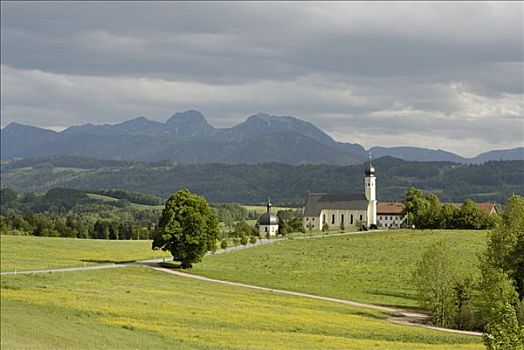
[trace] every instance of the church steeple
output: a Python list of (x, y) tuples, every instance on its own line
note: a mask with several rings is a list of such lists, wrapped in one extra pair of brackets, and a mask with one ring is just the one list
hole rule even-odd
[(376, 203), (377, 205), (376, 196), (376, 184), (375, 169), (372, 164), (371, 153), (369, 153), (369, 161), (365, 169), (365, 175), (364, 179), (365, 185), (365, 196), (368, 201), (367, 220), (367, 226), (376, 225)]
[(271, 204), (270, 198), (268, 195), (267, 208), (267, 213), (270, 213), (272, 205)]
[(365, 171), (365, 175), (368, 176), (375, 176), (375, 169), (372, 164), (372, 161), (371, 152), (369, 152), (369, 161), (366, 167)]

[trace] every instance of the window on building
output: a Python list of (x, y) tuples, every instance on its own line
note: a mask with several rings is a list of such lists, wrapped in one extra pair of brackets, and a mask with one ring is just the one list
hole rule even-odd
[(306, 221), (309, 221), (309, 218), (306, 218)]
[(268, 230), (267, 226), (266, 228), (265, 226), (265, 232), (269, 231)]
[(388, 224), (386, 223), (383, 225), (386, 227), (388, 227)]
[(312, 218), (312, 221), (316, 220), (314, 219), (316, 218)]
[(360, 215), (360, 219), (358, 220), (362, 221), (363, 217), (364, 216)]
[(390, 220), (393, 220), (393, 217), (390, 217)]
[(323, 220), (322, 220), (324, 224), (326, 222), (326, 218), (324, 213), (323, 215)]
[(344, 214), (341, 214), (341, 224), (345, 223), (344, 222)]
[(335, 215), (333, 214), (332, 213), (331, 224), (335, 224)]
[(353, 224), (353, 214), (351, 214), (350, 217), (350, 224)]

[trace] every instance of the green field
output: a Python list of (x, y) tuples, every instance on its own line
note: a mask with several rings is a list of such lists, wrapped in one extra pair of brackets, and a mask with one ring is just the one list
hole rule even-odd
[[(87, 196), (92, 199), (98, 200), (104, 202), (117, 202), (119, 199), (109, 196), (91, 193), (87, 193)], [(140, 209), (156, 209), (160, 210), (164, 209), (164, 205), (153, 205), (141, 204), (129, 202), (129, 206), (132, 207)]]
[[(257, 215), (261, 215), (267, 211), (267, 207), (264, 205), (241, 205), (247, 210), (253, 212), (253, 211), (257, 213)], [(271, 209), (272, 213), (276, 214), (279, 210), (298, 209), (296, 208), (284, 207), (280, 207), (276, 206), (278, 207), (272, 207)]]
[(28, 236), (0, 235), (1, 261), (1, 271), (6, 271), (38, 269), (104, 264), (163, 257), (169, 255), (163, 252), (151, 250), (151, 240), (128, 241), (90, 240), (66, 238), (55, 238)]
[(425, 246), (439, 239), (444, 239), (450, 244), (457, 259), (459, 270), (472, 270), (477, 261), (477, 255), (485, 245), (486, 232), (479, 231), (455, 230), (424, 231), (401, 230), (384, 232), (366, 233), (347, 236), (336, 236), (303, 240), (294, 239), (222, 255), (204, 257), (203, 263), (195, 265), (191, 272), (215, 278), (248, 283), (256, 285), (290, 290), (390, 306), (415, 307), (414, 291), (409, 282), (414, 265)]
[(1, 349), (203, 349), (443, 349), (482, 349), (479, 338), (464, 336), (394, 324), (380, 320), (385, 314), (353, 308), (343, 305), (186, 279), (139, 267), (130, 267), (121, 269), (30, 275), (1, 276)]

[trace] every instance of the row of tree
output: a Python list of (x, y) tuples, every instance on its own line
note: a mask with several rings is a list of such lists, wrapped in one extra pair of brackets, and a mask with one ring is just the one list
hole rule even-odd
[[(1, 204), (0, 209), (0, 221), (3, 234), (12, 231), (18, 234), (26, 234), (39, 236), (108, 239), (126, 239), (147, 238), (151, 236), (151, 228), (157, 224), (162, 210), (154, 207), (135, 206), (132, 204), (157, 205), (162, 202), (159, 197), (146, 194), (117, 190), (91, 190), (87, 191), (64, 188), (54, 188), (43, 194), (39, 194), (31, 192), (19, 193), (9, 188), (0, 189)], [(236, 203), (211, 205), (210, 208), (229, 229), (225, 236), (238, 238), (258, 235), (257, 228), (249, 225), (244, 221), (258, 219), (257, 211), (250, 211), (241, 205)], [(300, 211), (290, 210), (277, 214), (288, 220)], [(297, 229), (294, 221), (288, 226), (284, 221), (283, 234)], [(113, 198), (113, 200), (95, 196), (89, 194), (95, 194)]]
[(418, 292), (420, 306), (429, 312), (433, 323), (439, 326), (470, 330), (480, 330), (485, 332), (484, 341), (489, 349), (524, 349), (524, 196), (513, 195), (508, 200), (500, 220), (487, 236), (487, 249), (479, 257), (478, 271), (458, 272), (457, 262), (453, 260), (450, 252), (452, 248), (444, 241), (439, 241), (426, 248), (413, 274), (413, 280)]
[(0, 216), (0, 233), (54, 237), (82, 238), (123, 240), (136, 239), (150, 239), (156, 223), (157, 215), (153, 214), (147, 219), (138, 219), (134, 217), (129, 213), (120, 213), (121, 215), (116, 214), (103, 218), (97, 215), (89, 214), (82, 216), (73, 214), (68, 216), (47, 215), (38, 213), (39, 214), (15, 214), (7, 216)]
[(417, 228), (426, 229), (488, 229), (494, 226), (496, 218), (485, 213), (478, 208), (474, 202), (470, 200), (466, 200), (459, 206), (450, 203), (442, 204), (436, 193), (429, 193), (426, 197), (421, 190), (412, 187), (407, 190), (403, 201), (404, 207), (404, 213), (407, 217), (407, 222), (409, 226), (413, 225)]

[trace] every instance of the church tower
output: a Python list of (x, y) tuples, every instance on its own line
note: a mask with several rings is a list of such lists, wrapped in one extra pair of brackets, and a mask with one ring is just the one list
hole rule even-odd
[(365, 170), (365, 196), (368, 201), (367, 218), (366, 226), (369, 227), (377, 224), (377, 212), (376, 189), (376, 183), (375, 170), (371, 162), (371, 154), (370, 159), (368, 164)]

